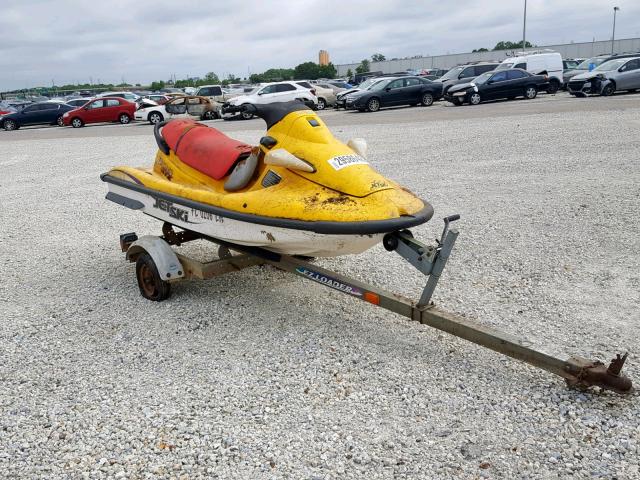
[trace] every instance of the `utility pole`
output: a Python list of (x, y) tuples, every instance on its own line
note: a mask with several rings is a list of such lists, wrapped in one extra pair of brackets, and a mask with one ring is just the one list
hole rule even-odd
[(523, 52), (526, 51), (526, 27), (527, 7), (527, 0), (524, 0), (524, 11), (523, 30), (523, 40), (522, 44), (523, 48)]
[(611, 52), (613, 55), (614, 51), (615, 37), (616, 17), (616, 13), (621, 9), (619, 7), (615, 6), (613, 7), (614, 13), (613, 25), (612, 42), (612, 47)]

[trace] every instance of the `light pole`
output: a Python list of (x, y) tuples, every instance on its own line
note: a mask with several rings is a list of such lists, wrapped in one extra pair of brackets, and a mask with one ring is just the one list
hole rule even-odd
[(524, 3), (524, 11), (523, 30), (523, 43), (522, 41), (523, 52), (526, 51), (526, 25), (527, 5), (527, 0), (525, 0)]
[(613, 7), (614, 13), (613, 27), (612, 40), (612, 48), (611, 52), (613, 55), (614, 51), (615, 35), (616, 18), (616, 14), (620, 9), (619, 7), (615, 6)]

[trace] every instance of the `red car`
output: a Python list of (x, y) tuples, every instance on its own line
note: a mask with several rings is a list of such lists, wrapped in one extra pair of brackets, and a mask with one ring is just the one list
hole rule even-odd
[(128, 124), (134, 117), (134, 113), (136, 109), (136, 104), (121, 98), (113, 97), (102, 97), (88, 102), (83, 106), (68, 112), (63, 115), (63, 119), (64, 125), (71, 126), (78, 128), (90, 123), (113, 122), (119, 122), (123, 124)]

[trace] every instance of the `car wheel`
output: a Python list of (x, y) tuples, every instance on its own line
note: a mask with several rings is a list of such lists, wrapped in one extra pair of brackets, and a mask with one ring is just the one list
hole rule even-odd
[(456, 106), (462, 106), (463, 104), (463, 100), (460, 98), (455, 97), (451, 99), (451, 103)]
[(471, 94), (469, 98), (469, 101), (471, 105), (476, 105), (480, 104), (482, 100), (481, 95), (477, 92), (475, 92)]
[(56, 124), (61, 127), (64, 126), (63, 116), (58, 116), (56, 120)]
[[(242, 111), (241, 114), (242, 119), (247, 120), (252, 119), (254, 115), (252, 114), (254, 113)], [(248, 104), (242, 104), (245, 105), (250, 105)]]
[(377, 112), (380, 108), (380, 101), (376, 98), (371, 98), (367, 103), (366, 107), (368, 111), (373, 112)]
[(126, 114), (121, 114), (119, 117), (119, 122), (122, 124), (126, 124), (130, 123), (130, 117)]
[(434, 96), (430, 93), (424, 93), (422, 96), (421, 100), (421, 104), (424, 106), (429, 106), (433, 105), (434, 101)]
[(610, 96), (614, 94), (615, 92), (615, 86), (611, 83), (610, 83), (604, 87), (601, 93), (602, 96)]
[(554, 79), (555, 80), (551, 80), (549, 86), (546, 91), (549, 94), (553, 94), (557, 93), (560, 87), (560, 85), (558, 81)]
[(537, 89), (533, 86), (528, 86), (530, 87), (526, 87), (524, 94), (524, 98), (531, 100), (531, 99), (535, 99), (537, 95)]
[(75, 117), (77, 118), (73, 118), (71, 122), (72, 127), (77, 128), (79, 128), (83, 126), (84, 125), (83, 121), (79, 118)]
[(6, 131), (10, 131), (18, 129), (18, 125), (15, 121), (8, 119), (3, 121), (3, 127)]
[(317, 107), (318, 110), (324, 110), (326, 107), (326, 100), (323, 98), (318, 98), (318, 102)]
[(164, 119), (163, 115), (159, 112), (151, 112), (148, 117), (148, 121), (152, 124), (156, 124), (162, 122)]
[(216, 118), (216, 115), (214, 111), (205, 111), (203, 115), (203, 120), (212, 120)]

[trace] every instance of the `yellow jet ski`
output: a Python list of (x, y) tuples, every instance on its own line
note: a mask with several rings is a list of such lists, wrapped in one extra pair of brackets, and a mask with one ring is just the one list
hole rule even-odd
[(433, 208), (408, 190), (376, 172), (366, 160), (366, 142), (361, 139), (353, 139), (346, 144), (336, 139), (318, 116), (301, 102), (290, 102), (242, 106), (243, 111), (261, 117), (267, 124), (267, 133), (256, 148), (232, 139), (215, 129), (191, 120), (174, 120), (157, 124), (154, 133), (159, 149), (152, 168), (116, 167), (100, 176), (108, 185), (107, 199), (186, 230), (240, 245), (260, 247), (280, 254), (324, 257), (360, 253), (380, 242), (385, 234), (425, 223), (433, 216)]

